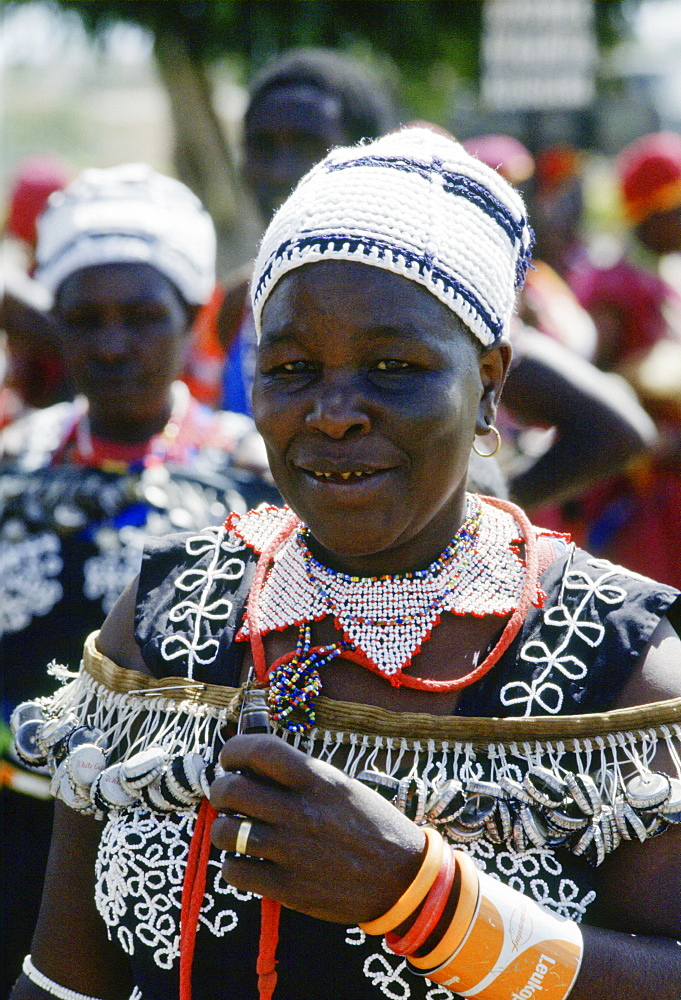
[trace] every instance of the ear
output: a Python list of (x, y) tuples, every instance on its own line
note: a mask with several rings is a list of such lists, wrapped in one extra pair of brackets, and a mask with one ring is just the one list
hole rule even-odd
[(482, 390), (476, 423), (476, 434), (481, 435), (487, 434), (495, 421), (499, 399), (512, 357), (512, 349), (510, 343), (504, 340), (494, 347), (483, 352), (480, 358), (479, 367)]

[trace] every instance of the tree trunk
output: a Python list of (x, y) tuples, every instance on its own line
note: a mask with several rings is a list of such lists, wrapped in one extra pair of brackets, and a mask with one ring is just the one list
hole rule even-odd
[(197, 194), (212, 217), (218, 234), (218, 258), (220, 271), (235, 266), (253, 255), (253, 222), (250, 212), (242, 210), (249, 203), (241, 184), (228, 140), (213, 105), (210, 85), (202, 65), (192, 58), (182, 39), (175, 35), (165, 33), (156, 37), (155, 54), (161, 78), (168, 95), (175, 134), (174, 160), (177, 176)]

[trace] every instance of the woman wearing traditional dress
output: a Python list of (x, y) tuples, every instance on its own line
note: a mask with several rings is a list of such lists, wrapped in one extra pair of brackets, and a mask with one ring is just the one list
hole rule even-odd
[(590, 557), (564, 539), (534, 530), (518, 507), (465, 493), (469, 450), (490, 451), (496, 408), (510, 357), (507, 327), (529, 255), (530, 236), (521, 199), (504, 180), (449, 139), (410, 128), (367, 145), (334, 150), (308, 174), (272, 220), (255, 266), (252, 303), (260, 340), (253, 408), (286, 506), (229, 517), (224, 527), (150, 543), (141, 575), (87, 646), (82, 670), (53, 699), (22, 707), (13, 719), (18, 750), (55, 766), (54, 788), (62, 798), (40, 921), (13, 1000), (140, 997), (351, 998), (477, 996), (480, 1000), (678, 998), (681, 986), (679, 695), (679, 640), (670, 621), (679, 592)]
[[(221, 522), (228, 511), (278, 496), (270, 482), (239, 466), (250, 440), (259, 439), (251, 420), (238, 414), (216, 413), (198, 404), (177, 377), (197, 310), (210, 294), (215, 280), (215, 235), (211, 219), (189, 188), (141, 163), (85, 172), (64, 191), (55, 194), (39, 224), (38, 277), (55, 299), (51, 320), (76, 398), (33, 411), (17, 420), (0, 434), (0, 656), (4, 728), (17, 703), (52, 690), (44, 669), (47, 662), (78, 663), (86, 636), (101, 625), (118, 596), (139, 571), (144, 537)], [(4, 957), (0, 994), (6, 995), (19, 972), (37, 917), (51, 832), (52, 804), (47, 776), (29, 774), (7, 753), (12, 740), (2, 740), (2, 856), (0, 888), (5, 905)]]

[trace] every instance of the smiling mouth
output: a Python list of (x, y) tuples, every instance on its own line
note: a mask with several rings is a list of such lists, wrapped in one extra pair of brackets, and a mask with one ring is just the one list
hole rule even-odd
[(364, 470), (341, 471), (328, 472), (319, 470), (302, 469), (306, 474), (315, 480), (321, 482), (335, 482), (339, 483), (352, 481), (365, 480), (370, 478), (386, 470), (362, 471)]

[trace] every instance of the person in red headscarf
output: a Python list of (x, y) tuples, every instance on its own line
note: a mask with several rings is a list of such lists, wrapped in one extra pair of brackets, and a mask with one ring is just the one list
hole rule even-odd
[(624, 217), (628, 221), (630, 240), (625, 253), (611, 267), (583, 267), (572, 270), (570, 281), (579, 299), (596, 323), (598, 341), (594, 361), (601, 369), (621, 374), (630, 382), (657, 425), (660, 444), (628, 472), (608, 480), (570, 506), (568, 519), (562, 525), (594, 553), (673, 585), (681, 582), (681, 555), (676, 541), (681, 525), (681, 296), (658, 272), (663, 256), (681, 251), (681, 134), (664, 131), (642, 136), (623, 149), (614, 162)]
[(656, 132), (641, 137), (622, 150), (614, 162), (623, 215), (629, 227), (631, 239), (625, 253), (610, 267), (584, 269), (573, 277), (573, 286), (581, 302), (594, 318), (598, 329), (598, 345), (595, 362), (602, 368), (611, 370), (633, 360), (637, 360), (664, 337), (681, 337), (681, 323), (678, 316), (681, 300), (673, 288), (659, 276), (659, 263), (661, 256), (681, 250), (681, 135), (671, 132)]
[(0, 389), (0, 428), (10, 423), (28, 409), (45, 407), (70, 396), (61, 358), (55, 342), (56, 332), (49, 316), (52, 297), (33, 281), (37, 235), (36, 223), (52, 193), (64, 188), (70, 179), (70, 172), (62, 160), (50, 154), (38, 154), (27, 158), (19, 165), (9, 192), (6, 226), (6, 237), (16, 245), (18, 260), (6, 260), (5, 284), (0, 297), (0, 328), (5, 331), (4, 366)]

